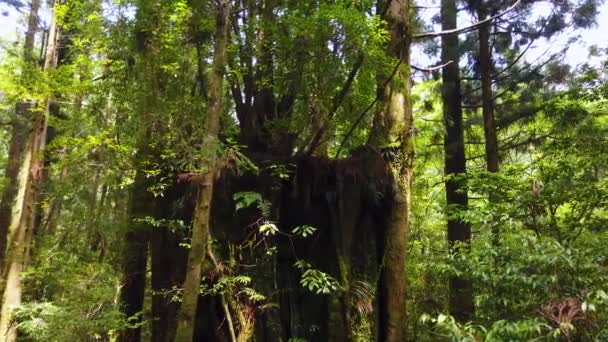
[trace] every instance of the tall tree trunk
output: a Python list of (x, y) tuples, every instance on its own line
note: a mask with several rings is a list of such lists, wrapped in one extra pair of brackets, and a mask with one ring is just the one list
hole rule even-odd
[[(0, 200), (0, 274), (4, 274), (4, 267), (9, 233), (12, 219), (15, 218), (17, 223), (20, 215), (21, 206), (22, 202), (15, 200), (23, 196), (17, 196), (19, 192), (19, 174), (20, 168), (23, 164), (23, 158), (26, 147), (26, 143), (28, 128), (26, 124), (31, 118), (30, 109), (32, 105), (26, 101), (17, 103), (15, 116), (11, 122), (12, 133), (7, 164), (5, 172), (6, 182), (6, 186)], [(24, 44), (23, 55), (25, 62), (29, 64), (33, 62), (33, 57), (35, 37), (39, 25), (38, 13), (40, 5), (40, 0), (32, 0), (30, 6), (30, 10)], [(28, 73), (26, 71), (23, 77), (27, 77)], [(13, 213), (14, 208), (17, 212)]]
[(155, 199), (148, 189), (150, 184), (143, 173), (138, 173), (133, 186), (130, 202), (130, 211), (129, 215), (131, 222), (125, 237), (125, 243), (123, 253), (123, 283), (120, 294), (121, 310), (129, 320), (130, 326), (119, 333), (118, 342), (139, 342), (141, 338), (141, 330), (142, 314), (146, 283), (146, 273), (148, 242), (148, 223), (141, 221), (144, 217), (154, 217), (154, 207)]
[(157, 200), (150, 189), (157, 181), (156, 177), (149, 177), (145, 171), (149, 164), (155, 157), (155, 152), (150, 143), (154, 128), (152, 112), (158, 110), (157, 100), (160, 95), (157, 77), (152, 66), (154, 55), (144, 54), (143, 59), (145, 78), (151, 88), (148, 96), (143, 100), (142, 109), (139, 120), (140, 128), (137, 152), (135, 159), (136, 174), (129, 200), (129, 226), (126, 233), (123, 254), (123, 286), (121, 290), (121, 296), (122, 312), (129, 318), (132, 325), (121, 331), (119, 335), (119, 342), (139, 342), (141, 338), (141, 330), (142, 314), (145, 293), (149, 237), (151, 226), (147, 218), (157, 219)]
[[(51, 100), (47, 98), (44, 111), (38, 113), (34, 116), (32, 128), (29, 134), (26, 151), (22, 173), (25, 180), (21, 216), (14, 232), (8, 249), (5, 275), (6, 283), (2, 303), (0, 322), (0, 334), (4, 341), (15, 341), (17, 337), (17, 327), (12, 321), (12, 313), (15, 308), (21, 305), (22, 289), (22, 280), (21, 275), (29, 263), (31, 252), (41, 184), (44, 166), (44, 152), (47, 136), (47, 121)], [(55, 68), (57, 64), (57, 46), (59, 31), (55, 16), (52, 16), (44, 64), (44, 70)]]
[[(457, 34), (443, 35), (441, 41), (442, 45), (441, 52), (442, 63), (451, 63), (442, 69), (442, 89), (443, 111), (445, 130), (444, 142), (445, 160), (445, 179), (446, 193), (448, 242), (451, 252), (458, 252), (452, 248), (458, 242), (469, 245), (471, 237), (471, 228), (466, 222), (455, 215), (454, 211), (466, 210), (468, 202), (465, 177), (466, 171), (466, 164), (460, 84), (459, 65), (459, 43)], [(450, 277), (449, 282), (449, 312), (460, 321), (467, 321), (473, 318), (473, 290), (471, 282), (461, 277)], [(455, 0), (442, 0), (441, 10), (442, 20), (442, 30), (449, 30), (457, 27), (457, 8)]]
[[(188, 251), (179, 243), (183, 241), (183, 235), (167, 226), (163, 227), (155, 227), (152, 231), (150, 237), (151, 285), (152, 292), (151, 311), (151, 342), (172, 342), (176, 331), (177, 315), (180, 305), (172, 297), (170, 291), (181, 286), (184, 280)], [(159, 205), (158, 212), (162, 214), (174, 211), (173, 207), (179, 198), (173, 197), (165, 191), (165, 202)], [(161, 218), (174, 221), (177, 217), (173, 215), (166, 215)]]
[[(182, 305), (179, 312), (176, 336), (175, 340), (179, 342), (189, 342), (193, 339), (196, 314), (200, 289), (201, 271), (202, 265), (207, 252), (207, 241), (209, 234), (210, 212), (216, 164), (215, 155), (205, 162), (207, 170), (200, 180), (195, 180), (197, 188), (196, 202), (193, 217), (191, 243), (186, 274), (183, 287)], [(210, 101), (206, 119), (206, 139), (208, 144), (216, 144), (219, 130), (223, 96), (223, 82), (227, 48), (230, 8), (229, 0), (222, 0), (218, 3), (216, 18), (216, 30), (214, 58), (208, 84), (208, 97)]]
[(410, 15), (410, 0), (395, 1), (381, 0), (378, 4), (378, 8), (387, 24), (390, 39), (386, 54), (399, 61), (393, 74), (380, 75), (379, 84), (379, 106), (374, 121), (370, 143), (377, 146), (385, 146), (389, 144), (400, 144), (395, 157), (388, 162), (394, 179), (392, 206), (389, 214), (383, 243), (380, 276), (378, 287), (378, 341), (393, 342), (406, 341), (406, 257), (414, 155), (413, 115), (411, 105), (410, 52), (411, 38)]
[[(481, 25), (478, 31), (479, 39), (479, 58), (482, 87), (482, 107), (484, 126), (486, 164), (488, 172), (495, 173), (499, 172), (499, 164), (498, 143), (496, 122), (494, 112), (494, 103), (492, 87), (492, 74), (493, 70), (492, 49), (490, 43), (491, 31), (491, 22)], [(479, 20), (483, 20), (490, 15), (487, 10), (488, 5), (484, 5), (483, 2), (478, 5), (477, 12)], [(492, 225), (491, 229), (492, 243), (497, 246), (500, 241), (500, 233), (498, 225)], [(496, 196), (489, 194), (489, 202), (496, 202)]]
[[(482, 108), (484, 125), (485, 145), (487, 168), (488, 172), (498, 172), (499, 168), (497, 133), (494, 111), (494, 104), (492, 86), (492, 73), (493, 69), (492, 54), (490, 42), (490, 35), (491, 21), (480, 26), (478, 31), (479, 37), (479, 60), (482, 88)], [(484, 19), (490, 14), (486, 13), (485, 5), (481, 4), (477, 10), (479, 21)]]
[(146, 172), (150, 165), (157, 165), (160, 153), (157, 147), (153, 146), (153, 139), (162, 128), (164, 123), (159, 121), (158, 113), (161, 109), (161, 100), (162, 96), (159, 67), (159, 38), (153, 34), (159, 21), (159, 1), (145, 0), (138, 2), (138, 9), (136, 15), (136, 30), (134, 35), (136, 50), (140, 58), (140, 64), (136, 65), (139, 78), (135, 80), (145, 89), (145, 95), (141, 97), (141, 102), (137, 111), (138, 135), (136, 140), (137, 150), (134, 162), (136, 170), (134, 183), (130, 190), (128, 219), (129, 223), (126, 233), (123, 249), (123, 284), (120, 295), (122, 313), (129, 318), (129, 326), (119, 332), (118, 342), (141, 342), (141, 332), (147, 275), (147, 266), (149, 243), (152, 226), (147, 219), (158, 220), (158, 201), (150, 189), (158, 181), (157, 177), (150, 177)]

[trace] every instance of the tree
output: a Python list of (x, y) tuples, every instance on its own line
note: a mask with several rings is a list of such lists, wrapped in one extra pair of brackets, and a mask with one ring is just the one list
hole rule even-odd
[[(471, 232), (470, 227), (458, 212), (467, 210), (468, 198), (465, 180), (466, 174), (466, 162), (461, 95), (460, 91), (459, 48), (459, 40), (457, 34), (441, 36), (441, 64), (449, 63), (442, 70), (442, 85), (443, 119), (445, 128), (444, 143), (445, 175), (448, 242), (452, 253), (458, 252), (458, 248), (471, 244)], [(452, 276), (449, 282), (450, 313), (456, 318), (463, 321), (471, 320), (473, 316), (473, 295), (471, 282), (461, 277)], [(442, 30), (450, 30), (457, 27), (457, 10), (456, 1), (450, 0), (443, 0), (442, 5)]]
[[(5, 283), (0, 322), (0, 334), (6, 337), (6, 341), (15, 341), (17, 337), (17, 330), (15, 325), (11, 323), (13, 319), (12, 311), (21, 304), (22, 292), (22, 273), (29, 264), (32, 251), (36, 217), (38, 208), (38, 201), (40, 197), (41, 182), (44, 165), (44, 154), (47, 135), (48, 118), (51, 98), (47, 98), (44, 103), (33, 116), (33, 122), (26, 145), (26, 155), (23, 159), (22, 171), (24, 183), (22, 184), (24, 193), (22, 202), (21, 215), (13, 233), (13, 237), (8, 248), (6, 268), (4, 275)], [(57, 54), (58, 48), (57, 44), (60, 33), (55, 16), (53, 16), (51, 22), (48, 35), (43, 70), (48, 71), (57, 66)], [(37, 10), (37, 6), (32, 8)]]
[(405, 328), (406, 296), (405, 279), (407, 235), (408, 231), (414, 156), (414, 132), (411, 99), (410, 60), (411, 29), (410, 18), (410, 1), (379, 1), (377, 6), (382, 12), (382, 18), (386, 20), (389, 39), (386, 54), (397, 63), (391, 74), (383, 73), (378, 78), (378, 106), (370, 138), (371, 145), (380, 147), (393, 144), (397, 146), (396, 156), (389, 164), (394, 180), (392, 203), (385, 232), (378, 292), (379, 322), (377, 340), (382, 341), (403, 341), (405, 337)]
[[(17, 209), (20, 212), (22, 204), (21, 199), (17, 197), (19, 190), (19, 177), (20, 167), (22, 166), (26, 143), (28, 128), (27, 123), (31, 115), (30, 110), (31, 104), (26, 100), (17, 104), (16, 109), (16, 114), (12, 121), (12, 133), (7, 166), (6, 165), (5, 175), (7, 182), (0, 201), (0, 274), (4, 274), (4, 266), (7, 249), (7, 243), (9, 232), (11, 227), (19, 221), (19, 213), (13, 213), (13, 209)], [(24, 79), (28, 75), (27, 71), (31, 68), (36, 68), (33, 57), (35, 38), (39, 23), (38, 14), (40, 4), (40, 0), (33, 0), (30, 5), (30, 12), (28, 18), (28, 22), (23, 49), (24, 73)]]
[(135, 37), (137, 45), (136, 52), (141, 59), (135, 69), (138, 77), (134, 80), (140, 81), (145, 89), (145, 94), (139, 99), (135, 117), (137, 123), (136, 130), (136, 154), (134, 158), (135, 176), (130, 192), (129, 205), (129, 225), (125, 233), (125, 244), (123, 248), (123, 283), (120, 294), (121, 308), (130, 323), (119, 334), (119, 342), (136, 342), (141, 340), (141, 326), (145, 296), (149, 238), (152, 226), (150, 220), (155, 220), (157, 216), (156, 210), (157, 202), (152, 190), (157, 179), (147, 174), (158, 162), (159, 151), (155, 148), (152, 140), (156, 131), (160, 130), (161, 93), (159, 87), (161, 82), (158, 67), (158, 40), (154, 33), (155, 26), (159, 22), (158, 1), (151, 1), (138, 3), (137, 22)]
[[(204, 174), (192, 180), (196, 183), (197, 192), (192, 225), (192, 234), (186, 276), (183, 287), (182, 304), (180, 310), (175, 341), (192, 341), (200, 291), (201, 270), (207, 251), (208, 237), (210, 233), (209, 226), (211, 220), (210, 214), (217, 161), (215, 156), (211, 156), (208, 160), (204, 161)], [(205, 119), (206, 125), (206, 142), (210, 150), (214, 150), (213, 144), (217, 144), (217, 138), (220, 126), (220, 118), (222, 110), (224, 72), (226, 61), (226, 52), (228, 41), (228, 34), (230, 5), (228, 0), (224, 0), (217, 5), (215, 44), (214, 57), (208, 82), (208, 96), (210, 102)]]
[[(496, 121), (494, 111), (494, 103), (492, 87), (492, 79), (493, 67), (490, 35), (492, 23), (488, 22), (480, 26), (478, 30), (479, 42), (479, 68), (481, 77), (482, 97), (482, 110), (484, 126), (485, 147), (487, 170), (490, 172), (499, 172), (499, 167), (498, 144)], [(487, 7), (482, 4), (477, 7), (477, 16), (479, 20), (483, 20), (492, 15), (487, 12)]]

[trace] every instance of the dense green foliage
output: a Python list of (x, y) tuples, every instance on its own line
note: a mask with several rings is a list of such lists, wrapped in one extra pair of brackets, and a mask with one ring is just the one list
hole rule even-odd
[[(289, 0), (230, 1), (232, 26), (228, 51), (220, 132), (216, 140), (205, 135), (205, 118), (212, 101), (206, 94), (215, 40), (215, 1), (64, 0), (45, 10), (60, 21), (62, 54), (57, 68), (42, 70), (36, 52), (34, 61), (23, 58), (22, 37), (14, 44), (2, 41), (0, 71), (0, 170), (6, 170), (15, 121), (29, 125), (36, 112), (49, 116), (49, 129), (31, 260), (23, 277), (23, 300), (13, 316), (22, 341), (120, 341), (120, 332), (142, 326), (142, 338), (153, 340), (161, 309), (180, 304), (185, 259), (180, 256), (191, 247), (192, 189), (186, 186), (207, 172), (208, 159), (219, 155), (208, 253), (204, 261), (198, 324), (251, 341), (280, 341), (286, 334), (270, 336), (289, 325), (289, 341), (315, 341), (319, 330), (336, 340), (371, 341), (377, 321), (377, 273), (365, 273), (371, 262), (345, 258), (341, 239), (366, 243), (370, 236), (335, 236), (329, 229), (346, 216), (379, 230), (372, 222), (384, 220), (387, 182), (377, 163), (356, 164), (350, 157), (373, 152), (394, 164), (403, 140), (368, 147), (380, 92), (403, 62), (385, 53), (391, 35), (374, 0), (293, 1)], [(460, 175), (468, 195), (468, 208), (449, 207), (445, 198), (441, 80), (436, 72), (415, 73), (412, 99), (416, 155), (407, 246), (406, 334), (411, 341), (608, 341), (608, 50), (594, 46), (592, 53), (604, 63), (567, 65), (558, 62), (561, 55), (551, 56), (538, 65), (519, 58), (529, 42), (560, 33), (566, 26), (578, 29), (592, 26), (600, 1), (551, 1), (563, 23), (551, 15), (528, 23), (535, 1), (524, 1), (521, 7), (495, 21), (495, 102), (501, 172), (486, 172), (476, 44), (476, 30), (461, 33), (465, 145), (467, 173)], [(129, 234), (143, 226), (150, 255), (144, 256), (145, 294), (142, 311), (128, 318), (122, 304)], [(448, 314), (449, 279), (456, 276), (469, 280), (474, 290), (475, 319), (462, 323)], [(449, 252), (446, 230), (447, 217), (456, 217), (471, 226), (472, 239)], [(148, 195), (150, 213), (136, 218), (137, 190)], [(300, 307), (281, 309), (284, 292), (297, 293)], [(313, 206), (327, 203), (360, 211), (336, 214)], [(414, 7), (412, 30), (422, 31), (424, 15)], [(370, 255), (373, 248), (352, 252), (384, 264), (385, 256)], [(20, 115), (16, 108), (24, 101), (34, 104), (29, 117)], [(297, 172), (307, 160), (316, 158), (308, 174)], [(464, 17), (473, 12), (474, 2), (462, 1)], [(492, 13), (498, 13), (513, 4), (501, 0)], [(326, 327), (313, 323), (317, 316), (327, 318)], [(160, 267), (156, 258), (175, 258)], [(17, 6), (20, 2), (0, 1), (3, 6)], [(353, 205), (347, 200), (362, 197), (361, 204)], [(423, 49), (433, 59), (433, 46)], [(47, 102), (58, 108), (44, 112)], [(309, 203), (297, 196), (310, 193)], [(40, 36), (35, 48), (45, 48)], [(333, 181), (339, 190), (326, 190)], [(272, 112), (257, 110), (267, 104)]]

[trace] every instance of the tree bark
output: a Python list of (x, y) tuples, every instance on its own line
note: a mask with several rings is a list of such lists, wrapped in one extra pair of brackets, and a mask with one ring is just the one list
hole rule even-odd
[[(240, 57), (244, 60), (249, 72), (243, 90), (246, 99), (240, 99), (242, 96), (241, 91), (238, 87), (233, 90), (233, 94), (235, 94), (236, 110), (240, 125), (241, 140), (251, 152), (269, 152), (273, 147), (268, 130), (264, 125), (275, 118), (277, 107), (275, 95), (272, 88), (274, 68), (272, 46), (272, 31), (265, 26), (261, 26), (259, 30), (247, 37), (247, 45), (242, 48)], [(262, 22), (273, 22), (274, 18), (273, 11), (277, 2), (273, 0), (265, 0), (256, 2), (245, 2), (249, 16), (255, 16), (257, 11)], [(259, 44), (259, 53), (254, 57), (253, 45)], [(253, 63), (254, 58), (258, 61)]]
[(394, 180), (392, 206), (388, 218), (382, 251), (381, 267), (378, 288), (378, 341), (399, 342), (406, 340), (406, 257), (414, 155), (413, 115), (411, 104), (410, 54), (411, 37), (410, 16), (410, 0), (395, 1), (381, 0), (377, 6), (387, 24), (390, 39), (386, 54), (399, 61), (393, 74), (381, 75), (379, 82), (379, 106), (375, 117), (370, 142), (379, 147), (389, 144), (398, 146), (395, 157), (388, 161)]
[[(488, 172), (495, 173), (499, 172), (499, 157), (498, 146), (497, 129), (494, 111), (494, 103), (492, 87), (492, 74), (493, 70), (492, 51), (490, 43), (491, 31), (491, 21), (479, 27), (478, 31), (479, 39), (479, 60), (482, 89), (482, 107), (484, 127), (486, 165)], [(500, 232), (497, 225), (492, 225), (491, 229), (492, 243), (497, 246), (500, 241)], [(485, 5), (482, 3), (478, 5), (477, 12), (479, 20), (482, 20), (490, 15), (487, 11)], [(489, 202), (495, 202), (497, 197), (493, 194), (489, 194)]]
[[(458, 243), (462, 243), (464, 248), (470, 243), (471, 235), (470, 226), (463, 220), (455, 216), (455, 211), (466, 210), (468, 205), (468, 197), (465, 178), (466, 164), (460, 84), (459, 65), (459, 42), (457, 34), (441, 36), (441, 51), (442, 64), (451, 63), (442, 69), (442, 89), (443, 111), (445, 130), (444, 140), (446, 201), (448, 241), (450, 252), (459, 252), (453, 248)], [(473, 289), (470, 281), (461, 277), (449, 277), (449, 306), (450, 314), (460, 321), (467, 321), (473, 318)], [(442, 30), (448, 30), (457, 28), (457, 8), (455, 0), (442, 0), (441, 12), (442, 16)]]
[(154, 194), (148, 189), (156, 183), (156, 177), (149, 177), (145, 172), (148, 163), (154, 159), (155, 152), (150, 143), (154, 127), (152, 113), (158, 109), (157, 99), (160, 95), (158, 88), (157, 76), (151, 64), (154, 56), (145, 54), (143, 63), (146, 81), (151, 88), (149, 95), (145, 97), (139, 120), (140, 128), (137, 153), (135, 157), (136, 176), (131, 190), (128, 216), (130, 221), (126, 233), (123, 254), (123, 286), (121, 290), (121, 308), (126, 317), (130, 319), (131, 325), (120, 332), (118, 341), (123, 342), (139, 342), (141, 338), (141, 331), (142, 313), (145, 294), (148, 251), (149, 238), (151, 225), (145, 220), (149, 218), (157, 219), (157, 201)]
[[(213, 194), (213, 185), (215, 178), (216, 159), (213, 155), (210, 160), (205, 161), (206, 173), (198, 180), (194, 179), (197, 187), (196, 203), (193, 216), (191, 243), (185, 280), (183, 286), (182, 304), (178, 316), (178, 322), (175, 340), (179, 342), (189, 342), (193, 339), (200, 287), (202, 265), (206, 255), (209, 232), (211, 202)], [(226, 59), (226, 50), (228, 42), (228, 36), (230, 8), (229, 0), (221, 0), (217, 8), (215, 45), (214, 58), (208, 84), (209, 89), (208, 93), (210, 102), (206, 119), (206, 139), (208, 144), (217, 144), (223, 99), (223, 82)]]
[[(4, 268), (8, 238), (11, 226), (11, 221), (16, 218), (14, 225), (19, 221), (20, 212), (22, 204), (20, 200), (24, 197), (18, 196), (19, 192), (19, 174), (23, 161), (24, 154), (26, 147), (26, 143), (28, 128), (26, 123), (31, 119), (31, 115), (30, 110), (32, 105), (26, 101), (21, 101), (16, 106), (16, 114), (11, 123), (12, 133), (7, 164), (5, 172), (6, 186), (0, 200), (0, 274), (4, 274)], [(30, 10), (25, 38), (23, 53), (23, 59), (28, 64), (33, 62), (33, 57), (35, 37), (38, 27), (38, 13), (40, 6), (40, 0), (32, 0), (30, 6)], [(28, 74), (26, 69), (24, 77)], [(18, 211), (13, 213), (14, 209)]]
[[(130, 326), (120, 331), (118, 338), (118, 342), (139, 342), (141, 339), (141, 331), (142, 313), (145, 293), (146, 281), (146, 274), (148, 243), (148, 228), (146, 224), (132, 221), (129, 229), (126, 234), (123, 255), (123, 284), (120, 293), (121, 310), (125, 316), (129, 319)], [(137, 217), (144, 217), (149, 210), (150, 202), (138, 202), (141, 200), (150, 200), (150, 195), (145, 185), (138, 185), (146, 182), (136, 180), (133, 195), (138, 193), (141, 195), (132, 197), (131, 202), (131, 220), (137, 220)]]
[(125, 244), (123, 248), (123, 284), (120, 295), (122, 312), (129, 320), (129, 326), (119, 332), (118, 342), (141, 342), (141, 324), (144, 320), (143, 314), (147, 275), (147, 262), (150, 236), (152, 227), (148, 219), (158, 220), (158, 201), (149, 188), (156, 184), (158, 178), (149, 176), (146, 172), (150, 165), (157, 165), (160, 153), (157, 147), (153, 146), (153, 140), (158, 132), (163, 129), (164, 122), (160, 122), (158, 112), (162, 109), (161, 104), (162, 91), (161, 90), (158, 52), (160, 43), (158, 37), (152, 34), (159, 20), (159, 1), (143, 1), (138, 4), (136, 16), (135, 49), (140, 58), (140, 63), (137, 70), (140, 78), (136, 79), (145, 90), (145, 95), (141, 99), (137, 115), (138, 135), (136, 142), (137, 150), (134, 162), (136, 170), (134, 183), (130, 190), (128, 219), (129, 223), (125, 237)]
[[(51, 100), (47, 98), (44, 110), (34, 115), (32, 128), (29, 134), (24, 162), (21, 169), (24, 181), (22, 206), (21, 213), (11, 239), (7, 254), (6, 269), (4, 275), (5, 282), (0, 321), (0, 334), (4, 341), (16, 341), (17, 335), (17, 327), (12, 320), (12, 313), (14, 309), (21, 305), (22, 291), (22, 273), (29, 263), (30, 259), (41, 184), (44, 166), (44, 151), (47, 138), (47, 121)], [(59, 31), (54, 14), (51, 21), (47, 43), (44, 65), (44, 70), (55, 68), (57, 64), (57, 46)]]
[(151, 332), (151, 342), (168, 342), (173, 341), (176, 330), (177, 316), (180, 304), (173, 299), (171, 291), (183, 284), (187, 259), (187, 251), (179, 243), (183, 241), (183, 237), (170, 230), (168, 227), (156, 227), (152, 232), (150, 238), (150, 256), (152, 273), (151, 278), (152, 298), (151, 309), (152, 313)]
[[(498, 172), (499, 168), (499, 159), (498, 152), (497, 131), (494, 110), (494, 106), (492, 86), (492, 73), (493, 67), (491, 46), (490, 45), (490, 34), (491, 22), (481, 25), (478, 31), (479, 37), (479, 60), (482, 88), (482, 108), (484, 125), (485, 145), (487, 168), (488, 172)], [(477, 10), (479, 20), (485, 19), (488, 15), (482, 3)]]

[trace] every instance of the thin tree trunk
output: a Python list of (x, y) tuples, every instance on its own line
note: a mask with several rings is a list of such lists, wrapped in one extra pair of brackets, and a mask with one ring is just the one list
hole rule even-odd
[[(492, 71), (493, 69), (492, 54), (490, 43), (490, 33), (491, 23), (487, 23), (479, 27), (479, 58), (482, 87), (482, 108), (484, 123), (485, 146), (487, 169), (490, 172), (498, 172), (499, 168), (497, 133), (494, 111), (492, 84)], [(478, 9), (478, 14), (479, 20), (485, 19), (488, 15), (484, 9), (484, 5), (480, 5)]]
[[(175, 340), (179, 342), (190, 342), (193, 338), (200, 286), (202, 264), (207, 253), (210, 217), (210, 210), (213, 191), (213, 185), (215, 178), (215, 156), (206, 162), (207, 170), (200, 180), (195, 180), (197, 188), (196, 204), (194, 210), (191, 243), (186, 274), (183, 287), (182, 305), (179, 312), (176, 336)], [(206, 119), (206, 137), (208, 144), (215, 144), (219, 130), (220, 118), (222, 108), (224, 71), (226, 60), (226, 52), (228, 36), (230, 5), (228, 0), (223, 0), (218, 3), (216, 22), (216, 32), (214, 58), (208, 84), (209, 89), (208, 93), (210, 101)]]
[[(47, 99), (44, 111), (35, 115), (33, 124), (28, 140), (25, 160), (30, 162), (22, 167), (25, 180), (22, 209), (19, 223), (16, 227), (8, 250), (5, 275), (6, 283), (3, 297), (0, 321), (0, 335), (4, 341), (15, 341), (17, 337), (17, 328), (12, 319), (12, 313), (14, 309), (21, 305), (22, 289), (22, 280), (21, 275), (29, 263), (31, 252), (41, 184), (44, 166), (44, 152), (47, 136), (47, 118), (51, 101)], [(55, 68), (57, 63), (57, 46), (59, 31), (54, 14), (49, 31), (44, 66), (44, 70)]]
[(104, 258), (106, 252), (106, 248), (105, 237), (103, 231), (99, 226), (101, 222), (101, 216), (105, 211), (106, 201), (108, 190), (108, 185), (101, 185), (101, 195), (97, 209), (95, 215), (92, 219), (94, 225), (93, 229), (95, 233), (93, 239), (90, 243), (91, 251), (99, 251), (98, 262), (102, 262)]
[[(442, 89), (444, 124), (446, 132), (444, 138), (445, 162), (445, 174), (448, 242), (451, 252), (458, 252), (452, 248), (458, 242), (469, 245), (471, 237), (471, 230), (469, 225), (463, 220), (454, 215), (454, 211), (466, 210), (468, 205), (468, 196), (464, 177), (466, 173), (466, 165), (460, 85), (459, 64), (459, 43), (457, 34), (442, 35), (442, 63), (451, 63), (442, 69)], [(473, 318), (473, 289), (470, 281), (461, 277), (450, 277), (449, 282), (449, 309), (451, 314), (460, 321), (467, 321)], [(457, 27), (457, 8), (455, 0), (442, 0), (441, 12), (442, 16), (442, 30), (449, 30)]]
[[(492, 73), (493, 69), (492, 50), (490, 43), (491, 31), (491, 23), (487, 23), (479, 27), (478, 31), (479, 37), (479, 58), (482, 87), (482, 107), (484, 126), (486, 164), (488, 172), (495, 173), (499, 172), (499, 164), (498, 143), (496, 122), (494, 112), (494, 106), (492, 86)], [(492, 242), (496, 247), (500, 241), (500, 233), (498, 225), (491, 225), (491, 231)], [(477, 10), (479, 20), (482, 20), (489, 16), (484, 4), (480, 4)], [(495, 202), (497, 197), (493, 194), (489, 194), (489, 202)]]
[(92, 247), (94, 243), (92, 242), (96, 239), (97, 231), (97, 223), (96, 221), (97, 213), (101, 208), (98, 209), (98, 195), (100, 187), (99, 184), (99, 180), (100, 176), (97, 172), (93, 177), (91, 190), (92, 190), (89, 200), (87, 217), (88, 217), (85, 227), (85, 234), (88, 241), (88, 245)]
[(411, 35), (410, 18), (410, 0), (397, 1), (381, 0), (378, 4), (378, 8), (387, 24), (390, 37), (387, 55), (399, 61), (394, 74), (384, 75), (379, 80), (379, 107), (375, 117), (370, 142), (377, 146), (385, 146), (389, 144), (400, 144), (395, 157), (388, 162), (394, 179), (392, 207), (388, 218), (384, 240), (378, 289), (378, 341), (389, 342), (401, 342), (406, 340), (406, 257), (414, 155), (413, 117), (411, 103), (410, 54)]
[[(28, 128), (26, 124), (31, 118), (30, 110), (32, 105), (26, 101), (21, 101), (16, 106), (16, 114), (11, 124), (12, 132), (7, 165), (5, 171), (5, 175), (7, 182), (4, 191), (0, 200), (0, 274), (4, 274), (4, 267), (9, 233), (12, 219), (16, 218), (18, 223), (22, 204), (20, 200), (24, 197), (18, 196), (19, 192), (19, 176), (20, 168), (23, 164), (23, 158), (26, 147), (26, 143)], [(40, 0), (32, 0), (30, 6), (30, 10), (25, 38), (23, 56), (24, 60), (29, 63), (33, 62), (33, 54), (35, 38), (38, 27), (38, 13), (40, 5)], [(27, 77), (27, 71), (24, 76)], [(13, 213), (14, 209), (18, 211)]]
[[(44, 230), (46, 234), (53, 234), (56, 230), (62, 212), (63, 204), (63, 196), (62, 194), (51, 199), (51, 203), (49, 207), (45, 216), (42, 229)], [(64, 167), (61, 172), (61, 179), (67, 179), (68, 175), (68, 168)]]

